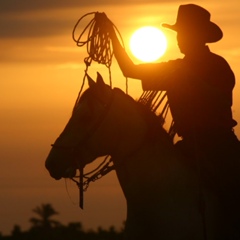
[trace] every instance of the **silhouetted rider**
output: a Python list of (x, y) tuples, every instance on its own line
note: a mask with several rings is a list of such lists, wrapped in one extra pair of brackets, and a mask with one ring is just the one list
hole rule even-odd
[[(230, 204), (236, 204), (239, 199), (240, 192), (239, 175), (240, 168), (239, 159), (239, 142), (233, 131), (233, 127), (238, 123), (232, 118), (232, 93), (235, 83), (235, 79), (234, 74), (226, 60), (220, 56), (212, 53), (206, 43), (211, 43), (219, 41), (223, 35), (221, 29), (214, 23), (210, 19), (210, 13), (202, 7), (192, 4), (188, 4), (179, 6), (177, 20), (175, 25), (163, 24), (163, 26), (177, 32), (177, 40), (180, 51), (185, 55), (183, 59), (178, 59), (160, 63), (148, 63), (136, 65), (131, 60), (121, 45), (113, 29), (109, 26), (115, 56), (122, 71), (124, 76), (141, 80), (143, 89), (146, 90), (166, 90), (172, 115), (174, 120), (177, 133), (183, 139), (176, 145), (192, 162), (195, 158), (200, 169), (201, 180), (207, 187), (215, 192), (226, 210), (226, 217), (232, 218), (231, 211), (239, 211), (239, 209), (232, 210)], [(233, 225), (239, 222), (239, 218), (233, 220)]]

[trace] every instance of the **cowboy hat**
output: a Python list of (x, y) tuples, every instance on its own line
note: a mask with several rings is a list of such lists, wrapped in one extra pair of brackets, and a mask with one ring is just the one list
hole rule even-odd
[(168, 28), (177, 32), (186, 32), (186, 34), (189, 32), (196, 32), (200, 35), (205, 37), (204, 38), (206, 43), (216, 42), (220, 40), (222, 38), (223, 34), (220, 28), (214, 23), (210, 21), (210, 13), (205, 9), (197, 5), (193, 4), (188, 4), (184, 5), (180, 5), (178, 11), (177, 19), (175, 24), (174, 25), (166, 24), (162, 24), (163, 27)]

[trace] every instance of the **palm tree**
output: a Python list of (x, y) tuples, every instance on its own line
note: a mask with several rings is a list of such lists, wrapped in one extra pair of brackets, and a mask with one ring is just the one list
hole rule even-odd
[(38, 216), (38, 218), (34, 217), (30, 219), (30, 221), (33, 225), (33, 227), (40, 227), (46, 229), (52, 228), (52, 227), (60, 225), (60, 224), (58, 221), (54, 220), (51, 219), (51, 217), (58, 214), (58, 212), (53, 208), (51, 204), (42, 204), (41, 206), (37, 206), (37, 207), (33, 209), (33, 212), (37, 214)]

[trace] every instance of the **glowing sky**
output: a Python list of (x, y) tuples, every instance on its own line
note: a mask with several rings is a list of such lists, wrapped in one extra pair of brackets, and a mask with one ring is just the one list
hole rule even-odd
[[(1, 191), (0, 200), (0, 232), (6, 234), (10, 232), (14, 224), (19, 224), (24, 230), (29, 227), (28, 219), (33, 216), (32, 209), (43, 203), (51, 203), (60, 213), (58, 220), (64, 223), (71, 221), (81, 221), (86, 228), (94, 228), (98, 226), (108, 227), (112, 224), (120, 228), (125, 217), (125, 202), (114, 173), (99, 182), (92, 185), (85, 196), (85, 210), (81, 211), (78, 207), (77, 191), (72, 183), (68, 183), (66, 189), (64, 181), (58, 182), (50, 178), (44, 167), (44, 161), (50, 149), (50, 145), (62, 130), (70, 116), (73, 105), (81, 84), (84, 71), (83, 58), (87, 56), (85, 48), (77, 48), (71, 37), (71, 32), (78, 18), (89, 12), (104, 11), (115, 24), (121, 33), (127, 46), (131, 33), (139, 27), (146, 25), (160, 26), (162, 22), (175, 23), (178, 6), (190, 1), (175, 1), (123, 0), (119, 1), (113, 0), (51, 0), (47, 1), (37, 0), (0, 0), (0, 108), (1, 112), (0, 123), (0, 187)], [(224, 37), (220, 42), (209, 45), (212, 50), (226, 58), (235, 73), (237, 82), (234, 92), (233, 114), (235, 119), (240, 123), (240, 86), (239, 82), (240, 76), (239, 62), (240, 52), (240, 35), (239, 31), (240, 21), (240, 5), (239, 0), (197, 0), (192, 2), (208, 9), (212, 15), (212, 20), (220, 26), (224, 33)], [(161, 60), (165, 60), (181, 57), (176, 45), (174, 32), (164, 30), (169, 40), (168, 50)], [(114, 61), (112, 69), (113, 75), (113, 85), (124, 89), (125, 81)], [(140, 95), (141, 91), (140, 82), (129, 80), (129, 94), (135, 97)], [(107, 69), (97, 64), (92, 65), (90, 72), (94, 77), (98, 70), (107, 78)], [(236, 126), (236, 133), (240, 138), (240, 127)]]

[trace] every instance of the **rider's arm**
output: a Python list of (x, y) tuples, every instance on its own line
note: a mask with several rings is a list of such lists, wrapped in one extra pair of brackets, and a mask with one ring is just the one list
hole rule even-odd
[(178, 64), (179, 60), (168, 61), (170, 62), (154, 63), (134, 64), (122, 46), (112, 26), (109, 30), (111, 39), (112, 40), (113, 50), (115, 57), (124, 76), (127, 77), (142, 80), (142, 86), (144, 90), (166, 90), (171, 83), (172, 79), (171, 74), (175, 69)]
[(111, 33), (110, 31), (113, 48), (114, 55), (124, 76), (126, 77), (138, 79), (141, 79), (142, 74), (141, 67), (138, 67), (140, 66), (133, 63), (133, 62), (128, 55), (125, 50), (122, 46), (114, 30), (112, 29)]

